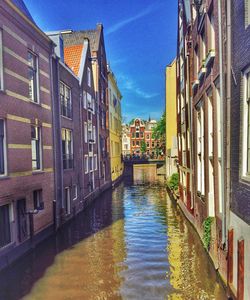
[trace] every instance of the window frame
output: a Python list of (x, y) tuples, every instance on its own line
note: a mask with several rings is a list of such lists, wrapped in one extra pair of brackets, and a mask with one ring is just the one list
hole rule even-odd
[(84, 158), (84, 173), (87, 174), (89, 173), (89, 159), (88, 155), (85, 155)]
[[(40, 104), (39, 81), (39, 70), (38, 55), (34, 53), (34, 52), (29, 49), (28, 52), (28, 73), (29, 87), (30, 89), (30, 85), (31, 79), (30, 81), (29, 71), (32, 70), (33, 72), (33, 77), (35, 71), (35, 86), (33, 82), (33, 87), (35, 91), (34, 92), (35, 94), (34, 99), (30, 97), (30, 90), (29, 93), (29, 97), (28, 97), (31, 102), (36, 104)], [(33, 60), (33, 66), (30, 66), (29, 59), (29, 54), (31, 55), (34, 60), (35, 57), (35, 64)], [(34, 68), (35, 66), (35, 70)]]
[[(34, 172), (43, 170), (42, 169), (42, 140), (41, 127), (40, 127), (36, 125), (31, 125), (31, 156), (32, 154), (33, 146), (32, 141), (34, 140), (39, 142), (38, 147), (37, 149), (37, 144), (35, 150), (36, 150), (36, 154), (37, 168), (34, 168), (33, 165), (33, 157), (32, 160), (32, 171)], [(32, 128), (34, 128), (38, 130), (37, 137), (32, 138)], [(38, 154), (37, 155), (37, 150), (39, 150)], [(38, 157), (38, 161), (37, 159)]]
[(4, 91), (4, 75), (3, 68), (4, 70), (3, 63), (3, 31), (0, 27), (0, 91)]
[[(34, 209), (37, 210), (43, 210), (44, 208), (43, 196), (42, 189), (37, 189), (39, 190), (34, 190), (33, 193), (33, 201)], [(35, 199), (35, 194), (38, 195), (39, 195), (38, 200), (39, 205), (37, 205), (37, 199)]]
[(242, 179), (246, 180), (250, 182), (250, 161), (249, 163), (250, 157), (250, 68), (248, 68), (248, 69), (244, 71), (242, 75), (243, 85), (243, 92), (242, 107), (243, 105), (242, 114), (242, 143), (241, 141), (242, 149), (242, 166), (241, 171)]
[[(73, 169), (74, 167), (74, 147), (73, 142), (74, 144), (73, 134), (73, 130), (66, 128), (62, 128), (61, 131), (62, 151), (63, 149), (63, 140), (65, 143), (65, 153), (62, 152), (63, 170)], [(70, 149), (69, 153), (66, 153), (68, 149), (69, 151)], [(70, 139), (67, 139), (69, 136), (70, 133)], [(69, 140), (70, 142), (70, 147), (68, 147), (69, 145)], [(64, 141), (63, 137), (64, 138), (66, 139)], [(66, 159), (63, 157), (66, 156)], [(72, 160), (72, 162), (69, 161)], [(66, 165), (65, 163), (66, 160)], [(68, 155), (68, 159), (67, 157)], [(63, 136), (64, 134), (64, 137)]]
[(7, 150), (6, 133), (6, 121), (4, 119), (0, 118), (0, 121), (2, 121), (3, 127), (3, 150), (2, 148), (3, 154), (3, 171), (4, 169), (3, 173), (0, 173), (0, 178), (6, 176), (7, 174)]
[[(61, 116), (72, 120), (73, 116), (73, 110), (72, 95), (72, 91), (70, 87), (62, 81), (60, 81), (60, 100)], [(68, 91), (68, 93), (69, 97), (66, 97), (66, 91)], [(63, 109), (63, 108), (65, 108), (65, 114)], [(63, 90), (63, 95), (62, 92), (62, 88)]]
[(89, 87), (91, 87), (91, 71), (90, 67), (87, 67), (87, 82)]
[[(3, 207), (7, 207), (8, 209), (8, 211), (6, 215), (8, 219), (8, 237), (10, 239), (1, 245), (0, 243), (0, 249), (2, 249), (6, 247), (12, 243), (12, 228), (11, 224), (14, 220), (13, 219), (13, 207), (10, 203), (6, 203), (6, 204), (0, 206), (0, 211)], [(6, 224), (2, 224), (5, 225), (2, 227), (6, 229)], [(0, 214), (1, 216), (2, 214), (2, 213)]]

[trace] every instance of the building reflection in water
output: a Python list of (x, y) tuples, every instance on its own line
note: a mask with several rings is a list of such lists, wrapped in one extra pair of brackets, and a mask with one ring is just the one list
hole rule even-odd
[(65, 226), (57, 233), (0, 275), (0, 300), (25, 299), (29, 300), (102, 299), (141, 299), (146, 300), (169, 299), (173, 300), (186, 299), (226, 299), (224, 292), (217, 280), (216, 275), (202, 247), (197, 235), (176, 206), (167, 195), (165, 187), (155, 184), (159, 181), (155, 173), (151, 173), (150, 167), (142, 167), (135, 170), (135, 181), (127, 186), (121, 185), (113, 191), (106, 192), (99, 198), (84, 212), (78, 215), (75, 220)]

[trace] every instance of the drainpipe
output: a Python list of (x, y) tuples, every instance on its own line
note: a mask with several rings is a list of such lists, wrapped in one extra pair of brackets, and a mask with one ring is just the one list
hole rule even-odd
[(57, 144), (56, 127), (55, 106), (55, 97), (54, 82), (56, 70), (53, 66), (55, 58), (54, 50), (53, 49), (53, 53), (50, 57), (50, 71), (51, 77), (50, 75), (51, 94), (52, 112), (53, 128), (52, 126), (53, 144), (53, 158), (54, 178), (54, 189), (53, 210), (53, 217), (54, 229), (56, 232), (58, 226), (57, 221), (57, 206), (58, 194), (57, 187), (58, 189), (57, 165), (56, 142)]
[(221, 135), (221, 166), (222, 170), (221, 179), (221, 186), (222, 184), (221, 190), (222, 196), (221, 194), (222, 202), (222, 245), (224, 246), (226, 242), (226, 206), (225, 189), (224, 191), (225, 185), (225, 178), (224, 169), (225, 165), (224, 158), (225, 160), (224, 151), (224, 122), (225, 118), (224, 109), (224, 80), (223, 59), (223, 46), (222, 25), (223, 27), (222, 20), (222, 5), (221, 0), (218, 0), (218, 12), (219, 34), (219, 59), (220, 81), (220, 103)]
[(230, 145), (231, 147), (231, 68), (232, 64), (231, 61), (231, 30), (231, 0), (228, 0), (227, 3), (227, 37), (227, 102), (226, 100), (227, 106), (227, 141), (226, 145), (227, 149), (226, 154), (227, 152), (227, 156), (226, 177), (227, 175), (226, 194), (227, 200), (226, 211), (227, 214), (226, 231), (229, 227), (229, 221), (230, 217), (229, 216), (230, 210), (231, 188), (231, 150)]

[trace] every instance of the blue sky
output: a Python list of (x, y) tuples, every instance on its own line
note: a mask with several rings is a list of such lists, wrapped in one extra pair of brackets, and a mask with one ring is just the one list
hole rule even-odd
[(24, 0), (27, 6), (34, 19), (40, 28), (45, 31), (49, 31), (63, 29), (69, 29), (78, 30), (95, 28), (97, 23), (103, 23), (104, 27), (105, 43), (108, 61), (110, 62), (111, 67), (117, 78), (119, 87), (123, 96), (122, 103), (122, 109), (125, 123), (129, 121), (134, 117), (139, 117), (146, 119), (149, 117), (159, 119), (165, 108), (165, 67), (174, 59), (176, 52), (177, 14), (177, 0), (72, 0), (68, 1), (50, 0)]

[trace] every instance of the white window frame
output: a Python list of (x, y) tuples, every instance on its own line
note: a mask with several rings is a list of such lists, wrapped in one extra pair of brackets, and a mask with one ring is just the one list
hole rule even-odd
[(87, 76), (88, 86), (91, 87), (91, 70), (88, 66), (87, 71)]
[(97, 160), (97, 156), (95, 153), (94, 158), (94, 170), (96, 171), (98, 168)]
[(87, 92), (85, 91), (83, 91), (83, 108), (86, 109), (87, 109)]
[(73, 201), (77, 200), (78, 196), (78, 186), (79, 185), (75, 184), (73, 186), (72, 193), (73, 191), (73, 196), (75, 192), (75, 197), (73, 199)]
[(88, 127), (87, 122), (84, 122), (84, 142), (87, 143), (88, 137)]
[[(37, 129), (38, 131), (38, 138), (32, 138), (31, 136), (31, 152), (32, 150), (32, 140), (38, 140), (39, 142), (39, 161), (40, 167), (38, 168), (37, 169), (33, 168), (33, 160), (32, 163), (32, 170), (33, 172), (40, 171), (41, 171), (43, 167), (42, 156), (43, 158), (42, 147), (42, 132), (41, 127), (36, 125), (32, 125), (31, 127), (33, 127)], [(31, 154), (32, 156), (32, 153)]]
[(4, 82), (3, 75), (4, 77), (3, 66), (3, 33), (1, 29), (0, 30), (0, 91), (3, 91), (4, 89)]
[(87, 174), (89, 173), (89, 159), (88, 155), (85, 155), (84, 158), (84, 173)]
[(250, 143), (248, 140), (249, 133), (247, 132), (250, 130), (248, 126), (249, 126), (249, 118), (248, 103), (250, 100), (247, 99), (247, 91), (248, 93), (247, 84), (247, 80), (248, 76), (250, 82), (250, 68), (248, 68), (243, 74), (243, 106), (242, 113), (243, 111), (242, 120), (242, 127), (243, 125), (242, 136), (242, 179), (250, 181), (250, 169), (248, 172), (248, 166), (247, 168), (248, 161), (250, 158), (250, 154), (248, 158), (248, 143)]
[[(29, 95), (29, 98), (31, 102), (36, 104), (40, 104), (40, 92), (39, 75), (39, 70), (38, 55), (33, 52), (33, 51), (29, 49), (28, 52), (28, 54), (31, 54), (35, 59), (36, 75), (36, 94), (37, 92), (36, 99), (38, 101), (35, 101), (35, 99), (31, 99)], [(29, 66), (28, 64), (28, 68), (30, 68)]]

